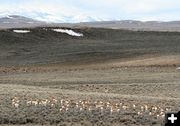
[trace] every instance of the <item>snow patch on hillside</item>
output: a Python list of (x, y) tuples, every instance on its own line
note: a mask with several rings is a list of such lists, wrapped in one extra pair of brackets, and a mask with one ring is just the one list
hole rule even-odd
[(65, 33), (69, 35), (74, 36), (80, 37), (84, 35), (81, 33), (74, 32), (73, 30), (63, 29), (52, 29), (53, 31), (58, 32)]
[(13, 30), (13, 32), (18, 33), (29, 33), (31, 31), (29, 30)]
[(175, 68), (178, 70), (180, 70), (180, 67)]

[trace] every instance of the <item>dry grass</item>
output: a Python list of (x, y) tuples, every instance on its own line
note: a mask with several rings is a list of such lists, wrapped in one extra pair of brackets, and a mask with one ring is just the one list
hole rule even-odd
[(6, 94), (5, 97), (1, 97), (0, 108), (1, 106), (0, 123), (3, 124), (26, 124), (30, 123), (37, 124), (46, 124), (51, 123), (49, 124), (74, 123), (78, 123), (82, 122), (83, 123), (87, 122), (97, 125), (102, 124), (106, 125), (111, 123), (114, 124), (118, 123), (127, 124), (145, 125), (153, 123), (156, 124), (162, 121), (164, 117), (165, 112), (171, 111), (171, 108), (169, 107), (164, 108), (157, 105), (148, 103), (146, 104), (139, 103), (126, 101), (122, 100), (115, 100), (113, 99), (109, 101), (105, 98), (101, 98), (97, 100), (99, 98), (91, 98), (90, 100), (84, 99), (75, 100), (77, 99), (68, 99), (68, 97), (63, 99), (64, 96), (58, 97), (56, 98), (51, 96), (51, 97), (44, 99), (38, 99), (38, 97), (30, 97), (25, 96), (21, 97), (9, 97), (8, 98)]

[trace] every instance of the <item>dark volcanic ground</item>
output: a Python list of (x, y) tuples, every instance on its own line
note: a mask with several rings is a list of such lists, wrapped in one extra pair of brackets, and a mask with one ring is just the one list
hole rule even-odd
[(127, 60), (133, 58), (146, 56), (146, 55), (154, 57), (155, 56), (178, 55), (180, 54), (180, 42), (179, 44), (180, 37), (180, 33), (176, 32), (147, 32), (139, 31), (137, 32), (133, 31), (119, 30), (103, 29), (89, 28), (75, 29), (75, 31), (83, 33), (85, 37), (73, 37), (66, 34), (59, 33), (52, 31), (50, 27), (46, 30), (42, 28), (36, 28), (31, 30), (30, 28), (31, 32), (26, 34), (13, 33), (12, 29), (0, 31), (0, 66), (9, 65), (24, 65), (29, 64), (60, 63), (69, 63), (67, 64), (81, 63), (102, 62), (115, 59), (122, 60)]

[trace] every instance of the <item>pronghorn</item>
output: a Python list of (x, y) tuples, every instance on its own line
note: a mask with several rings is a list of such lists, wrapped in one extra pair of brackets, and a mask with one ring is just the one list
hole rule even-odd
[(14, 103), (14, 107), (17, 108), (19, 107), (19, 103)]
[(116, 111), (119, 113), (120, 112), (120, 108), (119, 107)]
[(152, 114), (152, 112), (149, 112), (150, 117)]
[(107, 89), (106, 88), (105, 93), (108, 93), (110, 91)]
[(43, 100), (39, 101), (38, 105), (39, 104), (40, 105), (47, 106), (47, 105), (50, 101), (46, 99), (47, 100)]
[(102, 107), (100, 107), (101, 112), (103, 112), (104, 108)]
[(147, 111), (148, 110), (148, 106), (146, 104), (145, 106), (145, 111)]
[(100, 108), (104, 106), (105, 105), (100, 104), (96, 104), (95, 106), (96, 108)]
[(158, 113), (156, 116), (157, 120), (160, 116)]
[(79, 103), (77, 102), (75, 103), (77, 108), (79, 108)]
[(53, 103), (50, 104), (51, 107), (55, 107), (55, 104)]
[(16, 97), (15, 96), (12, 100), (12, 102), (19, 102), (19, 99)]
[[(120, 104), (117, 103), (115, 104), (110, 105), (110, 110), (111, 114), (114, 112), (118, 112), (119, 113), (121, 109), (120, 108)], [(122, 106), (123, 109), (126, 109), (128, 107), (126, 106)]]
[(65, 106), (64, 106), (63, 105), (60, 109), (61, 112), (67, 109), (66, 108)]
[(81, 106), (79, 110), (82, 111), (83, 109)]
[(70, 110), (69, 109), (68, 106), (65, 110), (66, 111)]
[(53, 98), (52, 97), (52, 102), (55, 103), (59, 102), (58, 101), (57, 99)]
[(137, 108), (136, 107), (135, 103), (134, 105), (133, 103), (133, 109)]
[(31, 99), (30, 101), (27, 101), (26, 103), (27, 105), (31, 105), (32, 103)]
[(139, 112), (136, 114), (141, 115), (144, 113), (138, 111)]
[(153, 109), (152, 110), (156, 112), (158, 108), (155, 106), (151, 108)]
[(141, 111), (144, 111), (144, 106), (141, 106)]
[(15, 96), (12, 100), (12, 105), (16, 108), (20, 107), (19, 106), (19, 102), (20, 102), (18, 98), (16, 97)]
[(165, 116), (165, 114), (163, 114), (162, 113), (161, 118), (164, 118)]
[(110, 109), (110, 113), (113, 114), (111, 113), (116, 112), (117, 108), (115, 106), (111, 106)]
[(128, 107), (127, 105), (123, 105), (122, 107), (125, 111), (126, 109), (127, 111)]
[(106, 107), (109, 108), (111, 104), (110, 102), (106, 102)]
[(65, 100), (63, 99), (60, 100), (61, 105), (63, 105), (65, 102)]
[(37, 106), (39, 103), (39, 101), (37, 100), (33, 101), (31, 101), (31, 104)]
[(88, 111), (91, 111), (92, 110), (91, 105), (88, 109)]

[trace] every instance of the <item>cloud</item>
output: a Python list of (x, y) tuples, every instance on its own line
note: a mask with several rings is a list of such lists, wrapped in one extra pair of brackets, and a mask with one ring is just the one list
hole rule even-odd
[(60, 0), (30, 0), (26, 1), (20, 0), (5, 0), (7, 1), (2, 1), (0, 5), (0, 13), (4, 13), (21, 14), (25, 16), (35, 17), (41, 19), (45, 18), (40, 14), (46, 15), (46, 17), (53, 20), (61, 20), (65, 17), (69, 19), (69, 17), (81, 17), (82, 20), (82, 15), (85, 15), (84, 19), (89, 19), (90, 17), (94, 17), (94, 19), (113, 20), (125, 20), (129, 19), (140, 20), (180, 20), (178, 16), (180, 13), (180, 1), (176, 0), (121, 0), (64, 0), (66, 1)]

